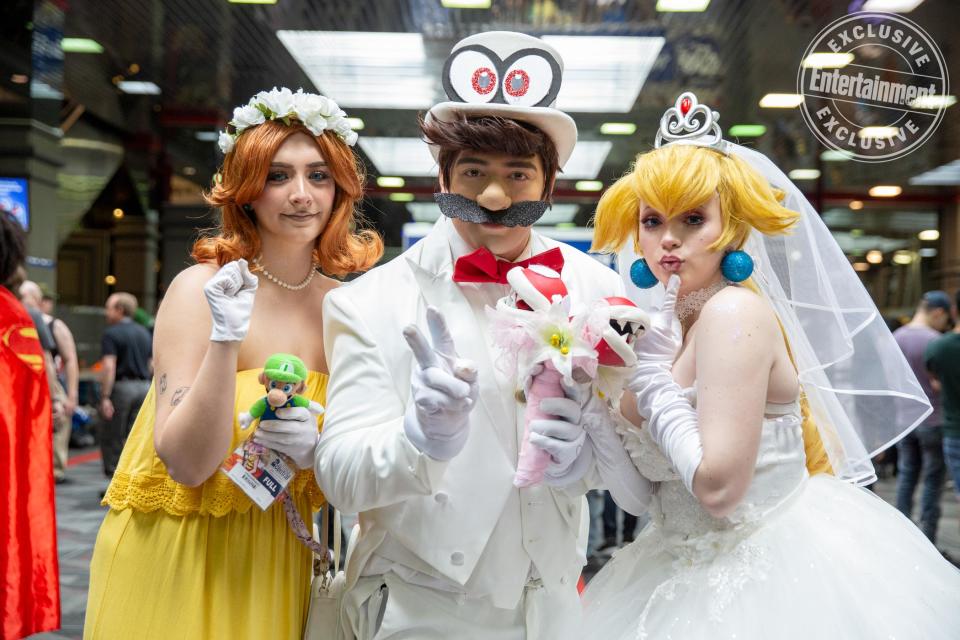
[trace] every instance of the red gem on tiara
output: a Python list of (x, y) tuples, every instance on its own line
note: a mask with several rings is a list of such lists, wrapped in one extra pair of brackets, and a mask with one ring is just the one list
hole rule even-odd
[(688, 96), (682, 99), (680, 106), (681, 113), (685, 116), (689, 112), (692, 105), (692, 101)]
[(520, 97), (526, 94), (530, 85), (530, 79), (528, 74), (522, 69), (515, 69), (509, 73), (505, 81), (505, 89), (508, 94), (513, 97)]
[(496, 75), (492, 70), (487, 67), (482, 67), (475, 70), (472, 77), (471, 82), (473, 88), (476, 93), (481, 95), (485, 95), (493, 91), (496, 85)]

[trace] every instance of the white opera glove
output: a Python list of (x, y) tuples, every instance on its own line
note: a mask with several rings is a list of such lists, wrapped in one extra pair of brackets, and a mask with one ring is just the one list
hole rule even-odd
[(584, 416), (581, 404), (589, 396), (589, 389), (579, 384), (568, 385), (561, 383), (566, 397), (550, 397), (542, 399), (540, 403), (540, 411), (554, 417), (547, 419), (537, 419), (530, 422), (529, 442), (550, 455), (550, 460), (544, 473), (544, 482), (549, 485), (560, 487), (572, 484), (582, 479), (587, 472), (593, 459), (593, 451), (588, 440), (582, 423)]
[(648, 509), (651, 495), (651, 482), (641, 474), (627, 452), (619, 435), (616, 431), (615, 420), (620, 419), (613, 414), (607, 403), (594, 393), (584, 408), (584, 417), (583, 424), (594, 453), (597, 469), (604, 486), (619, 507), (625, 511), (634, 515), (641, 515)]
[(254, 442), (287, 456), (299, 469), (309, 469), (314, 467), (315, 450), (319, 439), (319, 431), (316, 416), (323, 414), (323, 408), (319, 403), (311, 402), (309, 407), (287, 407), (276, 410), (277, 419), (261, 420), (253, 438)]
[(702, 444), (699, 434), (696, 410), (684, 396), (680, 387), (672, 378), (672, 365), (682, 343), (682, 337), (675, 310), (680, 281), (678, 275), (673, 275), (668, 282), (663, 305), (658, 313), (652, 314), (650, 328), (635, 344), (638, 362), (626, 386), (637, 396), (638, 413), (647, 420), (646, 427), (651, 437), (679, 474), (688, 490), (692, 491), (693, 477), (703, 458)]
[(418, 450), (436, 460), (449, 461), (463, 449), (469, 433), (469, 415), (476, 403), (479, 390), (476, 365), (470, 360), (459, 358), (442, 313), (433, 306), (427, 308), (427, 321), (432, 340), (430, 344), (417, 326), (412, 324), (403, 329), (403, 335), (412, 350), (418, 366), (411, 379), (413, 401), (407, 406), (403, 426), (408, 439)]
[(212, 328), (210, 340), (216, 342), (238, 342), (244, 339), (248, 331), (258, 280), (249, 270), (246, 260), (241, 259), (224, 264), (203, 288), (211, 311), (212, 319)]

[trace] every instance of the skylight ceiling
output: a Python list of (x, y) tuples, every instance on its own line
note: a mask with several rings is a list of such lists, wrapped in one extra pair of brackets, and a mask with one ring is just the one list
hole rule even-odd
[[(446, 54), (428, 56), (422, 35), (414, 33), (306, 31), (278, 30), (277, 37), (320, 91), (337, 101), (343, 108), (426, 109), (446, 99), (440, 81), (440, 74)], [(572, 112), (625, 113), (631, 110), (665, 41), (663, 37), (637, 36), (544, 36), (543, 40), (558, 50), (565, 63), (565, 77), (558, 99), (558, 108)]]

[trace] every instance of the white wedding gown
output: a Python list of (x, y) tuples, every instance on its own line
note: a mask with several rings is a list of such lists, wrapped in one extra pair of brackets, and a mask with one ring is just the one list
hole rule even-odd
[(618, 551), (583, 593), (585, 637), (600, 640), (786, 639), (899, 640), (960, 639), (960, 571), (947, 562), (914, 524), (873, 494), (827, 475), (807, 476), (798, 404), (782, 405), (767, 404), (754, 479), (740, 506), (727, 518), (715, 519), (700, 507), (646, 433), (633, 428), (621, 434), (633, 460), (643, 475), (656, 482), (650, 508), (651, 522), (632, 544)]

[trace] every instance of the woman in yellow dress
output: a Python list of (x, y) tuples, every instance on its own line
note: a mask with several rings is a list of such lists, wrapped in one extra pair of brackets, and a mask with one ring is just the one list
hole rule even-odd
[[(110, 507), (99, 532), (91, 564), (91, 580), (84, 632), (85, 639), (216, 638), (300, 638), (308, 609), (311, 554), (289, 528), (282, 506), (275, 503), (262, 512), (218, 467), (249, 432), (242, 431), (236, 417), (264, 394), (258, 369), (275, 351), (297, 354), (310, 370), (303, 395), (323, 405), (327, 381), (320, 306), (326, 293), (341, 283), (333, 278), (370, 268), (382, 255), (382, 242), (373, 231), (355, 231), (363, 185), (363, 172), (351, 147), (357, 140), (336, 104), (322, 96), (277, 89), (259, 94), (233, 112), (232, 131), (220, 134), (224, 163), (207, 200), (222, 211), (219, 229), (196, 242), (192, 251), (197, 264), (182, 271), (170, 285), (157, 315), (154, 343), (154, 382), (133, 428), (103, 503)], [(288, 456), (298, 470), (287, 489), (305, 522), (324, 500), (311, 469), (320, 423), (307, 409), (293, 407), (258, 425), (256, 440)]]

